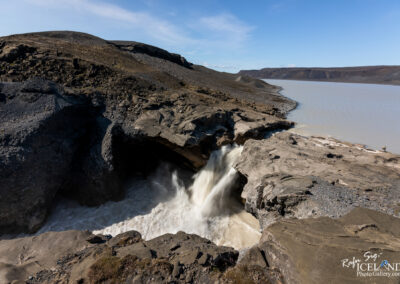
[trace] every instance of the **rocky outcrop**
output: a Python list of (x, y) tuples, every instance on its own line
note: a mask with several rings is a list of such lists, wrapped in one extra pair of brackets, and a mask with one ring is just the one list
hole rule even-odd
[(187, 61), (185, 58), (178, 54), (173, 53), (169, 53), (169, 52), (160, 48), (153, 46), (137, 42), (129, 41), (112, 41), (111, 43), (115, 44), (119, 48), (126, 51), (134, 53), (141, 53), (146, 54), (150, 56), (155, 57), (175, 63), (187, 68), (191, 68), (193, 64)]
[(60, 192), (87, 205), (98, 205), (108, 200), (117, 199), (122, 196), (122, 183), (125, 177), (135, 171), (147, 172), (156, 168), (158, 160), (170, 160), (194, 169), (203, 166), (209, 154), (218, 145), (235, 141), (241, 143), (252, 137), (261, 137), (267, 132), (276, 128), (289, 128), (291, 123), (267, 114), (260, 114), (252, 110), (236, 109), (229, 105), (224, 108), (213, 107), (201, 101), (201, 97), (191, 98), (191, 103), (187, 103), (188, 96), (184, 94), (172, 94), (168, 97), (149, 98), (141, 103), (118, 106), (119, 110), (103, 112), (108, 106), (95, 101), (97, 97), (88, 98), (68, 90), (68, 95), (62, 86), (45, 80), (34, 79), (23, 83), (5, 83), (0, 86), (0, 90), (3, 99), (0, 105), (0, 114), (2, 121), (2, 133), (0, 137), (1, 157), (0, 161), (2, 169), (0, 179), (2, 193), (0, 215), (0, 223), (3, 227), (2, 233), (17, 231), (35, 231), (44, 220), (56, 194)]
[(289, 129), (293, 124), (287, 121), (270, 115), (257, 113), (251, 110), (244, 110), (236, 108), (232, 105), (226, 105), (223, 109), (221, 106), (215, 107), (211, 102), (206, 104), (201, 100), (201, 96), (197, 97), (190, 97), (190, 104), (185, 99), (185, 95), (172, 94), (166, 101), (159, 100), (155, 103), (144, 103), (141, 107), (143, 111), (138, 117), (128, 115), (122, 125), (124, 133), (132, 133), (136, 132), (144, 136), (159, 140), (160, 141), (187, 159), (197, 168), (203, 166), (211, 150), (216, 149), (217, 145), (235, 142), (242, 144), (246, 139), (253, 138), (261, 138), (269, 132), (278, 129)]
[(231, 248), (217, 246), (208, 240), (198, 236), (184, 233), (168, 234), (146, 241), (142, 239), (140, 233), (131, 231), (115, 236), (94, 235), (86, 231), (49, 232), (36, 236), (0, 241), (0, 283), (169, 283), (321, 283), (328, 280), (334, 283), (398, 283), (399, 279), (398, 271), (400, 254), (400, 219), (380, 212), (363, 208), (356, 208), (349, 213), (337, 219), (326, 217), (299, 219), (292, 218), (279, 220), (265, 229), (258, 245), (242, 252), (240, 258), (238, 252)]
[[(163, 96), (164, 91), (183, 91), (190, 96), (194, 95), (203, 94), (205, 98), (214, 98), (223, 104), (228, 101), (234, 102), (237, 107), (242, 105), (266, 113), (283, 115), (296, 106), (295, 102), (277, 94), (279, 88), (251, 78), (247, 82), (236, 81), (237, 75), (219, 72), (196, 65), (192, 65), (190, 69), (149, 51), (150, 47), (143, 44), (133, 43), (117, 44), (83, 33), (63, 31), (64, 32), (48, 32), (16, 35), (0, 38), (0, 59), (4, 56), (10, 59), (0, 60), (0, 81), (22, 81), (34, 77), (41, 77), (77, 90), (81, 93), (90, 94), (95, 92), (115, 107), (121, 104), (132, 103), (131, 99), (137, 96), (144, 98), (148, 96)], [(130, 46), (144, 46), (145, 52), (133, 52), (123, 47)], [(7, 57), (10, 50), (15, 50), (16, 56)]]
[(320, 81), (343, 82), (366, 83), (388, 84), (395, 85), (400, 85), (400, 66), (360, 66), (358, 67), (338, 67), (334, 68), (330, 67), (326, 68), (314, 67), (274, 68), (265, 68), (258, 70), (242, 70), (238, 73), (243, 76), (246, 75), (256, 78), (271, 79), (284, 79), (301, 80)]
[(145, 242), (138, 232), (132, 231), (124, 233), (112, 238), (100, 235), (94, 236), (87, 232), (74, 231), (49, 232), (36, 237), (30, 237), (0, 241), (0, 283), (10, 283), (14, 281), (26, 281), (26, 283), (153, 283), (208, 283), (212, 282), (227, 283), (237, 283), (237, 280), (245, 279), (250, 283), (266, 282), (272, 279), (281, 279), (278, 271), (268, 269), (264, 264), (255, 262), (237, 265), (238, 252), (229, 247), (219, 247), (208, 240), (195, 235), (186, 234), (182, 232), (175, 234), (167, 234)]
[(308, 138), (287, 132), (276, 133), (268, 139), (258, 141), (254, 140), (246, 141), (240, 160), (236, 167), (248, 180), (242, 193), (242, 198), (246, 200), (246, 210), (254, 214), (258, 217), (263, 228), (283, 217), (293, 217), (302, 218), (324, 216), (339, 217), (347, 213), (356, 207), (365, 207), (381, 211), (399, 217), (400, 181), (400, 157), (390, 153), (367, 150), (354, 145), (317, 137)]
[(0, 233), (23, 232), (32, 232), (39, 228), (45, 219), (55, 196), (61, 194), (73, 198), (86, 205), (96, 206), (108, 200), (116, 200), (123, 197), (122, 183), (133, 174), (146, 174), (155, 168), (160, 160), (165, 160), (190, 169), (197, 169), (204, 165), (211, 151), (226, 143), (241, 143), (250, 138), (261, 138), (273, 129), (289, 129), (293, 124), (282, 117), (295, 103), (277, 94), (273, 86), (263, 83), (256, 87), (236, 80), (234, 75), (221, 73), (188, 63), (178, 56), (157, 48), (133, 42), (110, 42), (86, 34), (70, 32), (47, 32), (0, 38), (0, 80), (6, 82), (0, 85), (0, 145), (1, 149), (0, 164), (2, 170), (0, 174)]
[(29, 231), (35, 230), (43, 222), (53, 198), (62, 185), (69, 171), (70, 163), (79, 147), (79, 141), (86, 133), (86, 129), (90, 123), (89, 111), (85, 103), (85, 98), (65, 94), (59, 86), (50, 82), (41, 80), (34, 80), (23, 83), (8, 83), (0, 84), (0, 89), (3, 99), (0, 105), (0, 119), (1, 123), (0, 146), (0, 229), (2, 233), (22, 230)]
[(333, 283), (398, 283), (400, 279), (399, 271), (400, 267), (400, 219), (389, 215), (362, 208), (357, 208), (350, 213), (338, 219), (333, 219), (325, 217), (304, 219), (283, 219), (265, 229), (259, 245), (268, 262), (274, 267), (280, 270), (287, 283), (322, 283), (326, 282)]

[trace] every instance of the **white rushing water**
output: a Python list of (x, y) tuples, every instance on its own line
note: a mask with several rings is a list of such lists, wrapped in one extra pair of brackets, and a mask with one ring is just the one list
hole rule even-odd
[(240, 155), (242, 147), (232, 146), (223, 146), (220, 150), (213, 152), (206, 166), (194, 176), (191, 186), (185, 187), (177, 171), (173, 171), (169, 165), (161, 165), (154, 174), (145, 179), (134, 179), (129, 185), (126, 196), (121, 202), (108, 202), (96, 208), (81, 206), (75, 202), (63, 200), (58, 203), (49, 219), (39, 233), (47, 231), (56, 231), (72, 229), (87, 229), (97, 233), (116, 235), (125, 231), (134, 230), (140, 231), (144, 239), (150, 239), (166, 233), (175, 233), (179, 231), (194, 233), (207, 238), (219, 245), (232, 246), (239, 249), (251, 246), (257, 243), (261, 235), (258, 221), (250, 214), (244, 211), (243, 205), (233, 198), (231, 192), (238, 180), (237, 172), (232, 166)]
[(298, 108), (289, 113), (288, 119), (294, 121), (298, 124), (295, 129), (291, 130), (299, 134), (306, 135), (330, 136), (348, 142), (364, 144), (378, 150), (385, 146), (389, 152), (400, 153), (400, 86), (368, 84), (321, 82), (286, 80), (275, 80), (267, 79), (266, 82), (283, 87), (282, 94), (299, 102)]

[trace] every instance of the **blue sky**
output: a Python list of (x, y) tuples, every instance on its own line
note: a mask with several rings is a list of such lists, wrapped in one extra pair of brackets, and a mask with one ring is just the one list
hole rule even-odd
[(108, 39), (134, 40), (151, 44), (184, 55), (189, 61), (222, 71), (235, 72), (241, 69), (252, 69), (266, 67), (313, 66), (400, 65), (400, 0), (266, 0), (262, 1), (210, 0), (136, 0), (132, 1), (122, 0), (109, 1), (105, 0), (0, 0), (0, 35), (49, 30), (75, 30), (89, 33)]

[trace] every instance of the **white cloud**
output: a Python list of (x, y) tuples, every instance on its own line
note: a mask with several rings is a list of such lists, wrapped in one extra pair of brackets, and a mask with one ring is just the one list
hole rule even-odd
[(184, 35), (184, 31), (175, 26), (167, 21), (158, 18), (146, 12), (136, 12), (125, 9), (113, 4), (108, 4), (108, 3), (86, 0), (26, 0), (29, 2), (38, 5), (48, 6), (49, 5), (56, 6), (62, 8), (68, 7), (83, 12), (106, 18), (131, 24), (133, 29), (140, 29), (145, 32), (151, 37), (168, 44), (174, 44), (178, 43), (187, 44), (193, 43), (193, 39)]
[(296, 67), (296, 64), (288, 64), (287, 67), (292, 68)]
[[(219, 54), (233, 54), (237, 52), (242, 52), (244, 47), (248, 41), (254, 28), (243, 22), (231, 13), (223, 13), (211, 15), (205, 15), (188, 19), (182, 18), (187, 21), (182, 24), (182, 19), (176, 18), (179, 22), (172, 22), (171, 16), (166, 18), (153, 12), (150, 6), (141, 11), (126, 9), (121, 6), (107, 2), (107, 0), (21, 0), (26, 3), (45, 8), (50, 8), (61, 15), (71, 13), (82, 14), (86, 17), (92, 16), (101, 18), (99, 22), (100, 28), (102, 24), (101, 19), (107, 19), (117, 23), (123, 24), (123, 28), (134, 32), (132, 40), (145, 41), (154, 45), (162, 47), (172, 51), (177, 52), (189, 57), (212, 58)], [(218, 63), (213, 65), (207, 66), (220, 70), (233, 71), (238, 69), (237, 64), (228, 57), (226, 61), (220, 58)], [(106, 38), (109, 39), (119, 39), (117, 38)]]
[(209, 31), (214, 32), (214, 36), (218, 38), (222, 41), (228, 44), (230, 43), (241, 44), (245, 42), (249, 37), (250, 33), (254, 28), (244, 23), (231, 14), (224, 13), (219, 15), (204, 17), (200, 18), (200, 25)]
[[(249, 37), (253, 27), (246, 24), (241, 21), (233, 15), (228, 13), (224, 13), (212, 16), (205, 16), (198, 19), (192, 19), (187, 26), (178, 26), (168, 21), (155, 16), (148, 12), (141, 12), (128, 10), (116, 5), (94, 0), (26, 0), (26, 2), (47, 7), (54, 7), (62, 9), (70, 8), (83, 13), (89, 13), (96, 16), (126, 23), (132, 25), (132, 29), (137, 29), (144, 33), (149, 37), (153, 38), (169, 45), (178, 45), (203, 47), (215, 45), (224, 46), (230, 48), (234, 48), (244, 44)], [(193, 36), (193, 32), (197, 32), (197, 36)]]

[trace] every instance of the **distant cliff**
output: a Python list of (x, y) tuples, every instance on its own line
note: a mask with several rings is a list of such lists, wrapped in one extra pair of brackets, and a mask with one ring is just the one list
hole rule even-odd
[(383, 84), (400, 85), (400, 66), (364, 66), (360, 67), (346, 67), (324, 68), (313, 67), (311, 68), (304, 67), (294, 68), (265, 68), (258, 70), (241, 70), (239, 74), (247, 75), (255, 78), (276, 79), (308, 80), (315, 81), (349, 82), (362, 83), (374, 83)]

